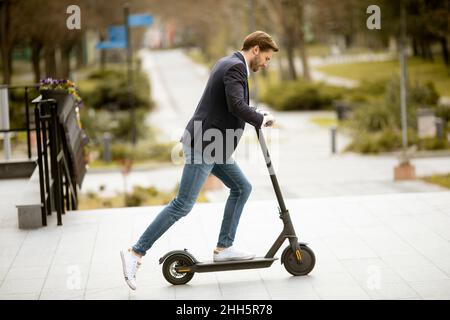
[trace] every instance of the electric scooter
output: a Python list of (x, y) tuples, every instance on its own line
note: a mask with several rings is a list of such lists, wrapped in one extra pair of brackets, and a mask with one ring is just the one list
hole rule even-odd
[(284, 226), (282, 232), (264, 257), (258, 257), (251, 260), (244, 260), (217, 262), (199, 262), (187, 249), (171, 251), (167, 253), (159, 259), (159, 264), (162, 264), (162, 271), (165, 278), (168, 282), (174, 285), (180, 285), (188, 283), (193, 277), (195, 273), (212, 272), (236, 270), (264, 268), (270, 267), (276, 259), (275, 255), (281, 247), (287, 238), (290, 244), (283, 251), (281, 257), (281, 262), (289, 273), (295, 276), (303, 276), (309, 274), (313, 269), (315, 265), (315, 256), (313, 250), (308, 247), (307, 243), (299, 242), (297, 237), (288, 211), (286, 208), (282, 194), (275, 173), (263, 134), (261, 130), (256, 129), (257, 136), (262, 150), (279, 206), (279, 216), (282, 221)]

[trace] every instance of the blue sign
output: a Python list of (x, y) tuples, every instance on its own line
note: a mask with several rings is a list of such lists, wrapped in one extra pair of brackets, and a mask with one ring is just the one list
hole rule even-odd
[[(99, 49), (109, 49), (126, 48), (127, 44), (126, 29), (124, 25), (118, 26), (112, 26), (108, 28), (108, 41), (101, 42), (97, 43), (96, 48)], [(148, 14), (136, 14), (132, 15), (129, 15), (128, 20), (129, 26), (132, 27), (148, 26), (152, 25), (153, 21), (153, 16)]]
[(125, 41), (126, 43), (126, 31), (125, 26), (121, 25), (122, 26), (112, 26), (108, 28), (108, 35), (109, 41), (114, 42), (120, 42)]
[(127, 46), (126, 31), (125, 26), (112, 26), (108, 28), (108, 41), (97, 43), (96, 48), (99, 49), (111, 49), (126, 48)]
[(122, 49), (127, 47), (127, 45), (125, 41), (120, 42), (118, 41), (114, 42), (110, 41), (103, 41), (105, 42), (100, 42), (96, 44), (96, 49)]
[(153, 21), (153, 16), (148, 14), (133, 14), (135, 15), (130, 15), (128, 18), (128, 22), (131, 28), (132, 27), (144, 26), (148, 26), (152, 25)]

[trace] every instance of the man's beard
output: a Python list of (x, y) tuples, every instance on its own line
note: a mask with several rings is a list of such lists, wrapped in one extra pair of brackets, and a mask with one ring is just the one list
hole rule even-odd
[(250, 68), (253, 72), (257, 72), (259, 69), (258, 63), (259, 53), (250, 61)]

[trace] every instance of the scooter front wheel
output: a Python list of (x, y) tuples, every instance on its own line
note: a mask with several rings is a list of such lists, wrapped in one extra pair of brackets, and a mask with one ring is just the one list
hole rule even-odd
[(291, 274), (295, 276), (303, 276), (309, 274), (313, 269), (315, 265), (315, 256), (313, 250), (304, 244), (299, 244), (301, 252), (301, 260), (302, 261), (298, 262), (296, 254), (292, 250), (291, 246), (286, 247), (286, 248), (283, 252), (281, 260), (285, 267), (287, 271)]
[(165, 278), (168, 282), (174, 285), (182, 285), (188, 283), (193, 277), (195, 273), (189, 272), (179, 272), (180, 267), (188, 267), (193, 265), (193, 261), (187, 256), (183, 254), (174, 254), (166, 259), (162, 267), (162, 271)]

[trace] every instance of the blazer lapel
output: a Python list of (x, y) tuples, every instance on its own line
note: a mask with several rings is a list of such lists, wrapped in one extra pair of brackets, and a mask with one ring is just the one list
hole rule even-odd
[(249, 104), (249, 90), (248, 79), (246, 82), (246, 103)]
[[(245, 97), (247, 104), (249, 104), (249, 90), (248, 79), (249, 75), (247, 73), (247, 77), (245, 82), (246, 86)], [(235, 55), (245, 64), (246, 64), (245, 59), (240, 52), (235, 52), (234, 55)]]

